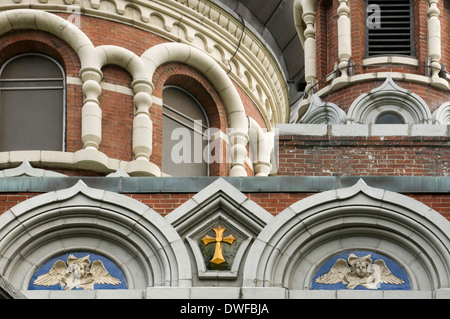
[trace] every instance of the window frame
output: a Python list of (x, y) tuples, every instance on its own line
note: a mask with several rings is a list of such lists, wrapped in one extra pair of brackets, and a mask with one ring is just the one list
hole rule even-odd
[[(163, 92), (166, 89), (175, 89), (180, 91), (189, 96), (197, 105), (206, 120), (206, 124), (202, 123), (202, 128), (207, 132), (210, 128), (210, 121), (208, 115), (203, 106), (194, 95), (187, 90), (180, 86), (176, 85), (165, 85), (163, 88)], [(166, 113), (165, 114), (165, 109), (169, 110), (186, 119), (193, 122), (195, 121), (187, 115), (167, 105), (164, 101), (164, 93), (163, 93), (162, 102), (162, 119), (166, 117), (177, 123), (183, 127), (195, 133), (200, 133), (199, 132), (194, 129), (189, 127), (184, 123)], [(205, 162), (206, 166), (206, 175), (201, 175), (201, 177), (207, 177), (211, 176), (211, 170), (209, 162)], [(206, 147), (208, 147), (208, 154), (210, 154), (210, 138), (208, 135), (207, 143)], [(164, 135), (164, 125), (162, 125), (162, 140)], [(161, 144), (164, 149), (164, 139)], [(168, 173), (162, 170), (163, 175)], [(205, 137), (205, 132), (201, 133)], [(161, 157), (161, 158), (163, 162), (163, 158)]]
[[(12, 57), (7, 60), (1, 65), (0, 70), (0, 98), (3, 91), (14, 90), (20, 91), (22, 88), (22, 91), (30, 90), (49, 89), (62, 89), (62, 122), (62, 137), (61, 150), (53, 150), (56, 151), (60, 151), (64, 152), (66, 149), (66, 143), (67, 111), (67, 88), (66, 73), (63, 67), (57, 60), (52, 57), (45, 54), (40, 53), (36, 52), (26, 52), (28, 53), (19, 54)], [(39, 78), (25, 79), (29, 81), (31, 80), (46, 81), (62, 81), (62, 88), (52, 87), (28, 87), (25, 89), (22, 87), (8, 87), (8, 90), (2, 87), (2, 83), (8, 81), (8, 79), (3, 79), (2, 75), (6, 67), (13, 61), (26, 56), (38, 56), (49, 60), (57, 66), (61, 72), (62, 78)], [(1, 97), (0, 99), (0, 111), (1, 109)]]

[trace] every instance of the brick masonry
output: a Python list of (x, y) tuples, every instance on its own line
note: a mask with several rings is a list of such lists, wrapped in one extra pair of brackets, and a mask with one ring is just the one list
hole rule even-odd
[(450, 138), (446, 137), (398, 136), (374, 137), (358, 137), (300, 136), (280, 136), (279, 161), (279, 175), (312, 176), (439, 176), (448, 176), (449, 172), (450, 151), (448, 146), (450, 142)]
[[(311, 193), (245, 193), (246, 196), (274, 216), (280, 213), (293, 204), (315, 194)], [(175, 194), (128, 194), (127, 196), (139, 201), (151, 208), (163, 216), (165, 216), (183, 204), (195, 195), (194, 193), (179, 193)], [(450, 221), (450, 196), (443, 194), (403, 194), (419, 201), (438, 212)], [(0, 215), (18, 204), (35, 196), (40, 195), (40, 193), (5, 193), (0, 195)]]

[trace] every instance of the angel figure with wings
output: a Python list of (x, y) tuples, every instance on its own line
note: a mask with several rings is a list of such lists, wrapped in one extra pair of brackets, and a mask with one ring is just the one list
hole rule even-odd
[(35, 285), (48, 286), (52, 286), (58, 284), (65, 290), (71, 290), (75, 288), (81, 288), (85, 290), (94, 290), (94, 284), (105, 284), (116, 285), (121, 283), (120, 280), (110, 275), (106, 269), (102, 261), (96, 259), (91, 266), (91, 261), (89, 259), (90, 255), (80, 258), (78, 258), (73, 255), (68, 255), (67, 263), (61, 260), (57, 260), (49, 271), (49, 272), (39, 276), (34, 282)]
[(352, 253), (349, 256), (347, 261), (343, 259), (338, 259), (330, 270), (330, 271), (321, 276), (316, 279), (316, 283), (327, 284), (332, 284), (343, 283), (346, 287), (346, 288), (351, 290), (360, 285), (370, 289), (375, 290), (379, 288), (381, 283), (400, 285), (405, 283), (402, 279), (397, 277), (390, 271), (385, 262), (381, 258), (372, 263), (371, 254), (363, 257), (358, 257)]

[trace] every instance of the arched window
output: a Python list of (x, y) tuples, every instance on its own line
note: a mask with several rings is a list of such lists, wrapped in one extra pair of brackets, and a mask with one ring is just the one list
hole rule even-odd
[(208, 158), (209, 154), (208, 143), (209, 138), (206, 136), (209, 125), (208, 119), (202, 107), (196, 99), (190, 94), (181, 88), (173, 86), (166, 86), (163, 91), (163, 123), (162, 170), (163, 173), (171, 176), (209, 176), (209, 171)]
[(405, 120), (403, 119), (399, 113), (391, 112), (384, 112), (379, 115), (375, 121), (375, 124), (405, 124)]
[(0, 69), (0, 151), (27, 150), (51, 150), (60, 151), (64, 150), (65, 104), (65, 76), (62, 67), (53, 59), (47, 56), (39, 54), (24, 54), (8, 60)]

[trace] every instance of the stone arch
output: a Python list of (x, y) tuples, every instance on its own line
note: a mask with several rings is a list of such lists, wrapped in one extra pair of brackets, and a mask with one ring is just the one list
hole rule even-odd
[(147, 50), (141, 57), (145, 63), (148, 71), (152, 78), (158, 67), (169, 62), (177, 62), (184, 63), (196, 69), (207, 77), (213, 85), (221, 97), (227, 111), (231, 130), (233, 131), (229, 135), (232, 147), (230, 154), (235, 154), (230, 172), (230, 176), (246, 176), (245, 166), (244, 162), (247, 155), (246, 146), (248, 142), (248, 123), (243, 104), (239, 94), (233, 83), (226, 73), (215, 60), (205, 53), (195, 48), (185, 44), (175, 43), (166, 43), (157, 45)]
[(0, 29), (2, 34), (15, 30), (20, 30), (27, 29), (38, 30), (48, 32), (56, 36), (69, 44), (78, 55), (83, 68), (84, 67), (88, 66), (93, 54), (94, 46), (88, 37), (79, 29), (69, 22), (58, 16), (42, 11), (30, 9), (19, 9), (15, 10), (10, 10), (0, 13)]
[[(219, 138), (226, 133), (229, 123), (227, 117), (227, 113), (222, 100), (218, 93), (207, 78), (197, 70), (189, 66), (179, 63), (166, 63), (158, 68), (155, 74), (158, 81), (154, 81), (154, 86), (153, 96), (163, 100), (163, 91), (166, 86), (174, 86), (186, 91), (196, 99), (202, 107), (208, 118), (210, 130), (212, 135)], [(162, 119), (162, 107), (156, 104), (151, 107), (151, 116), (154, 121), (154, 145), (161, 143), (162, 129), (161, 121)], [(221, 160), (210, 163), (210, 176), (227, 176), (229, 171), (225, 152), (223, 152)], [(157, 165), (161, 163), (161, 159), (158, 158), (158, 154), (155, 153), (153, 159)]]
[(412, 198), (385, 190), (369, 187), (361, 179), (357, 184), (349, 188), (329, 191), (312, 196), (298, 202), (279, 214), (270, 226), (265, 228), (258, 237), (247, 258), (256, 262), (247, 264), (244, 274), (244, 286), (282, 287), (292, 290), (309, 290), (314, 274), (324, 262), (337, 253), (354, 250), (365, 250), (376, 252), (394, 260), (407, 274), (413, 290), (431, 291), (450, 287), (450, 270), (448, 266), (450, 259), (450, 224), (442, 215)]
[(191, 273), (190, 266), (184, 262), (189, 258), (180, 238), (172, 226), (160, 215), (145, 205), (124, 195), (88, 187), (80, 180), (76, 185), (68, 189), (56, 191), (37, 196), (19, 204), (0, 216), (0, 273), (16, 286), (26, 290), (33, 273), (46, 261), (61, 254), (75, 251), (88, 251), (102, 255), (114, 261), (125, 274), (129, 289), (144, 289), (150, 286), (187, 287), (191, 285)]
[(361, 95), (351, 105), (347, 115), (349, 123), (360, 124), (371, 124), (375, 123), (379, 115), (387, 112), (391, 112), (404, 119), (405, 124), (431, 124), (432, 120), (432, 116), (428, 105), (421, 97), (408, 90), (404, 89), (397, 85), (389, 74), (383, 84), (377, 88)]
[(435, 124), (442, 125), (449, 125), (450, 123), (450, 102), (446, 102), (440, 106), (433, 114), (433, 121)]

